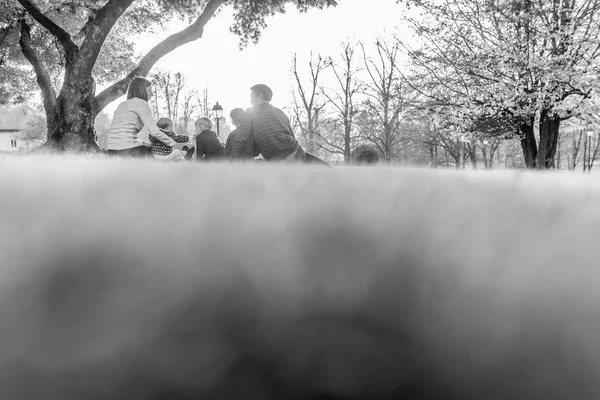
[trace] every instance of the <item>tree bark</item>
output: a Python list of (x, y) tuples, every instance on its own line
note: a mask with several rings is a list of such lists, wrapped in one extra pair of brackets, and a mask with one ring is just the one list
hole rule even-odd
[(484, 164), (484, 169), (490, 169), (488, 160), (487, 147), (485, 144), (482, 147), (482, 152)]
[(471, 160), (472, 168), (475, 170), (477, 170), (477, 151), (476, 153), (477, 148), (475, 143), (473, 143), (469, 145), (469, 157)]
[(72, 78), (63, 85), (63, 89), (58, 99), (58, 118), (60, 122), (56, 128), (50, 132), (46, 146), (54, 150), (74, 152), (86, 152), (98, 150), (94, 136), (94, 120), (97, 114), (93, 108), (93, 104), (95, 89), (95, 82), (91, 76), (78, 76)]
[(525, 164), (528, 169), (532, 169), (536, 168), (537, 156), (538, 152), (534, 132), (534, 122), (532, 118), (530, 121), (522, 122), (518, 123), (519, 134), (521, 141), (521, 145), (523, 153)]
[(344, 125), (344, 158), (345, 164), (349, 165), (351, 162), (351, 126), (349, 121), (346, 121)]
[(555, 156), (557, 148), (560, 124), (560, 119), (555, 116), (550, 116), (548, 110), (543, 110), (541, 114), (539, 132), (540, 137), (536, 163), (536, 169), (550, 169), (555, 167)]
[(463, 158), (462, 147), (462, 143), (457, 137), (456, 142), (456, 151), (452, 154), (451, 155), (455, 160), (455, 168), (460, 170), (461, 166), (461, 161)]

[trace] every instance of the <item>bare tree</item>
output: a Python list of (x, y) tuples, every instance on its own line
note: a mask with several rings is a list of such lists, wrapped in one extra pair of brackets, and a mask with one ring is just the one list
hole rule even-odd
[(209, 93), (208, 88), (208, 87), (203, 87), (202, 92), (197, 94), (196, 96), (199, 112), (202, 116), (209, 116), (211, 112), (211, 108), (210, 106), (208, 94)]
[(327, 66), (326, 62), (320, 54), (315, 61), (311, 51), (309, 63), (310, 80), (308, 85), (303, 85), (297, 63), (297, 54), (293, 55), (292, 71), (296, 84), (293, 93), (294, 113), (295, 121), (300, 129), (302, 135), (306, 141), (307, 151), (314, 152), (316, 148), (315, 144), (318, 128), (320, 114), (326, 103), (318, 100), (320, 96), (319, 83), (319, 78), (321, 73)]
[(389, 162), (396, 147), (405, 141), (401, 134), (401, 115), (405, 108), (405, 101), (402, 90), (401, 79), (397, 71), (398, 67), (398, 56), (401, 44), (398, 40), (394, 40), (390, 43), (378, 39), (375, 43), (377, 58), (372, 58), (367, 56), (364, 44), (360, 43), (364, 58), (364, 62), (369, 78), (364, 91), (368, 98), (364, 103), (364, 107), (370, 118), (366, 119), (368, 126), (361, 129), (365, 139), (377, 147), (385, 160)]
[[(339, 65), (330, 58), (325, 63), (333, 73), (337, 84), (335, 89), (326, 90), (321, 86), (323, 94), (336, 111), (337, 119), (343, 124), (343, 136), (342, 147), (345, 163), (349, 163), (351, 158), (352, 144), (359, 136), (352, 136), (354, 125), (354, 119), (358, 111), (355, 103), (356, 99), (356, 95), (360, 93), (362, 89), (356, 75), (361, 69), (355, 66), (356, 61), (355, 56), (356, 45), (346, 41), (342, 45), (342, 52), (340, 58), (341, 63)], [(325, 142), (325, 145), (318, 144), (320, 147), (327, 151), (339, 152), (340, 148), (331, 140), (327, 140), (323, 134), (317, 134), (318, 138)]]
[[(170, 71), (165, 71), (159, 70), (149, 75), (155, 91), (154, 95), (156, 107), (157, 117), (165, 113), (170, 117), (171, 113), (171, 97), (169, 91), (171, 84), (172, 75)], [(164, 101), (164, 108), (160, 106), (159, 100)]]
[(581, 157), (582, 142), (584, 134), (584, 130), (579, 129), (576, 131), (571, 132), (570, 139), (571, 145), (570, 152), (567, 156), (567, 162), (569, 170), (575, 170), (578, 164)]
[[(185, 86), (185, 77), (179, 72), (172, 73), (171, 71), (157, 71), (151, 75), (151, 80), (156, 88), (155, 101), (155, 106), (157, 114), (158, 115), (164, 114), (173, 121), (175, 127), (177, 127), (178, 121), (179, 103), (179, 99), (182, 91)], [(159, 97), (164, 103), (166, 108), (161, 108), (159, 105)]]
[(198, 108), (198, 104), (195, 103), (195, 99), (197, 99), (198, 93), (196, 89), (186, 91), (183, 95), (182, 102), (182, 106), (181, 123), (178, 128), (179, 128), (179, 133), (184, 134), (188, 134), (188, 127), (193, 114)]
[(599, 138), (595, 138), (595, 143), (593, 147), (593, 151), (590, 157), (590, 162), (589, 169), (591, 170), (598, 155), (600, 151), (600, 140)]
[(490, 138), (484, 138), (481, 142), (481, 146), (483, 158), (485, 169), (492, 169), (493, 167), (494, 158), (503, 140), (496, 137)]
[(600, 148), (600, 139), (594, 137), (593, 135), (589, 137), (586, 133), (584, 147), (584, 152), (587, 152), (587, 156), (586, 161), (587, 170), (589, 171), (591, 170), (598, 155)]
[(176, 72), (174, 76), (173, 86), (171, 94), (172, 98), (172, 107), (170, 117), (174, 122), (176, 128), (178, 123), (179, 117), (179, 103), (180, 95), (182, 91), (185, 86), (185, 78), (180, 72)]

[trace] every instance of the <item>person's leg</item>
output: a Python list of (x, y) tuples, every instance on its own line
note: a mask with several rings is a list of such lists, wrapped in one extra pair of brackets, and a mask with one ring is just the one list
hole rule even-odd
[(163, 155), (153, 154), (153, 158), (157, 160), (165, 161), (168, 160), (168, 156)]
[(195, 150), (195, 148), (194, 146), (188, 147), (189, 146), (185, 146), (181, 149), (184, 151), (186, 151), (186, 153), (184, 157), (187, 160), (192, 160)]
[(315, 156), (311, 154), (306, 152), (302, 147), (299, 147), (294, 153), (282, 160), (285, 163), (293, 162), (308, 163), (331, 166), (329, 164)]
[(298, 149), (291, 154), (284, 158), (277, 161), (276, 162), (287, 164), (300, 162), (304, 162), (303, 161), (305, 154), (300, 147)]
[(107, 151), (109, 156), (118, 157), (123, 157), (127, 158), (128, 157), (132, 157), (134, 152), (135, 148), (128, 148), (130, 149), (113, 150), (109, 150)]
[(163, 155), (153, 154), (153, 158), (157, 160), (166, 161), (177, 161), (184, 160), (184, 157), (182, 152), (176, 149), (174, 149), (171, 153), (167, 155)]
[(172, 161), (179, 161), (184, 160), (184, 156), (182, 152), (179, 150), (175, 149), (167, 156), (167, 160)]
[(149, 147), (145, 146), (141, 145), (143, 146), (139, 146), (132, 149), (131, 156), (134, 158), (148, 158), (152, 156), (151, 150)]

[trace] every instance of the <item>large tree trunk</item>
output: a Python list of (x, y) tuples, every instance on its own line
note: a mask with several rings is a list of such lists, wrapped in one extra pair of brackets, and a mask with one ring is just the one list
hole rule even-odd
[(46, 146), (55, 150), (73, 152), (89, 152), (98, 150), (94, 135), (94, 120), (96, 116), (96, 112), (93, 108), (94, 100), (94, 82), (92, 78), (78, 77), (74, 77), (68, 82), (66, 82), (62, 93), (58, 98), (57, 113), (60, 122), (56, 128), (50, 132)]
[(461, 161), (463, 160), (462, 145), (462, 144), (458, 138), (456, 140), (456, 151), (451, 154), (455, 161), (455, 168), (460, 170), (461, 166)]
[(537, 156), (538, 152), (534, 132), (534, 122), (532, 118), (530, 121), (525, 122), (521, 122), (518, 124), (519, 134), (521, 141), (521, 145), (523, 153), (525, 164), (528, 169), (532, 169), (536, 168)]
[(94, 108), (95, 83), (91, 73), (99, 50), (93, 55), (82, 46), (82, 48), (74, 50), (66, 60), (65, 73), (65, 80), (61, 91), (57, 99), (55, 115), (57, 115), (59, 123), (53, 130), (49, 131), (48, 140), (44, 147), (54, 150), (80, 153), (99, 150), (94, 136), (94, 121), (97, 113)]
[(484, 164), (484, 169), (490, 169), (489, 163), (488, 161), (487, 146), (484, 144), (482, 147), (482, 153)]
[(437, 168), (438, 162), (438, 149), (437, 144), (434, 143), (430, 145), (429, 151), (430, 149), (431, 164), (431, 168)]
[(540, 119), (539, 134), (540, 138), (537, 156), (536, 165), (536, 169), (549, 169), (555, 167), (555, 156), (557, 148), (560, 124), (560, 119), (555, 116), (550, 116), (548, 110), (543, 110)]

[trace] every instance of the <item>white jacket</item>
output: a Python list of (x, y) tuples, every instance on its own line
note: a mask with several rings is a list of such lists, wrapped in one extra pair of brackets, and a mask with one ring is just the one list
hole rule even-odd
[(146, 101), (138, 98), (132, 98), (121, 103), (115, 111), (112, 123), (110, 129), (104, 134), (99, 135), (98, 140), (98, 144), (101, 148), (109, 150), (123, 150), (139, 146), (143, 144), (137, 134), (144, 128), (147, 128), (150, 135), (172, 147), (175, 145), (174, 140), (165, 135), (157, 126), (149, 105)]

